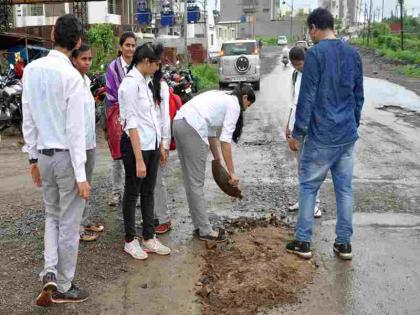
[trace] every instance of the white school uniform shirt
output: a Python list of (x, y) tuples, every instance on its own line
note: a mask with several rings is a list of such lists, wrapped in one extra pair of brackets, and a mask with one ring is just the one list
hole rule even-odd
[(122, 56), (120, 56), (122, 66), (123, 72), (124, 70), (124, 75), (127, 75), (129, 65), (127, 64)]
[(83, 81), (84, 93), (84, 100), (85, 120), (86, 142), (86, 150), (90, 150), (96, 148), (96, 129), (95, 106), (95, 101), (91, 92), (90, 87), (91, 81), (86, 74), (83, 76), (84, 82)]
[(171, 123), (169, 113), (169, 96), (170, 98), (169, 88), (168, 84), (163, 80), (161, 82), (161, 92), (160, 90), (161, 101), (159, 109), (160, 109), (160, 114), (159, 116), (162, 129), (161, 133), (162, 137), (162, 142), (164, 149), (168, 150), (170, 149), (171, 135)]
[(294, 127), (296, 111), (300, 90), (302, 78), (302, 73), (298, 71), (296, 81), (294, 87), (292, 81), (292, 98), (291, 113), (288, 127), (290, 131), (292, 131)]
[(217, 130), (221, 128), (221, 133), (219, 140), (224, 142), (231, 143), (233, 133), (241, 111), (238, 98), (225, 92), (213, 90), (205, 92), (195, 97), (184, 105), (181, 108), (177, 113), (175, 119), (176, 120), (185, 118), (189, 125), (195, 129), (206, 144), (209, 144), (208, 137), (216, 137)]
[(149, 82), (151, 82), (151, 78), (145, 78), (134, 66), (123, 80), (118, 91), (118, 97), (120, 106), (125, 117), (120, 117), (125, 131), (129, 136), (129, 130), (132, 129), (137, 128), (139, 135), (142, 151), (154, 150), (160, 147), (161, 135), (160, 111), (159, 106), (155, 105), (153, 98), (152, 92), (148, 86)]
[(25, 143), (23, 151), (28, 152), (31, 159), (38, 159), (38, 149), (68, 149), (77, 182), (82, 182), (86, 180), (85, 167), (86, 158), (85, 105), (85, 100), (82, 76), (73, 66), (67, 56), (56, 50), (51, 50), (47, 56), (33, 61), (25, 67), (23, 78), (23, 93), (22, 97), (23, 119), (22, 127)]

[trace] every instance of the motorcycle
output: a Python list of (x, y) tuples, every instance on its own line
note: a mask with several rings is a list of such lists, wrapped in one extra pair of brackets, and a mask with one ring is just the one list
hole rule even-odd
[(91, 79), (91, 84), (90, 88), (93, 96), (95, 100), (95, 112), (96, 124), (100, 121), (103, 126), (104, 124), (106, 105), (106, 77), (104, 73), (98, 72), (93, 75)]
[(283, 56), (282, 58), (282, 62), (284, 65), (284, 67), (288, 67), (287, 66), (289, 62), (289, 58), (287, 56)]
[(12, 64), (6, 76), (0, 79), (0, 132), (4, 130), (13, 126), (17, 128), (21, 134), (22, 132), (22, 102), (21, 104), (22, 86), (20, 81), (17, 77)]
[(185, 69), (179, 70), (167, 65), (163, 71), (163, 77), (166, 81), (169, 87), (173, 89), (173, 92), (181, 98), (183, 104), (184, 104), (193, 98), (193, 93), (196, 93), (198, 91), (197, 82), (192, 73), (190, 69)]

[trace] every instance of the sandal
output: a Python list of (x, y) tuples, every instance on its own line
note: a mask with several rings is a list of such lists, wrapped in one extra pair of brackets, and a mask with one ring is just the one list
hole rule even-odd
[(203, 235), (203, 236), (199, 234), (199, 230), (198, 229), (194, 230), (194, 233), (200, 240), (205, 241), (214, 241), (218, 243), (227, 241), (227, 237), (224, 229), (220, 228), (219, 228), (217, 236), (207, 235)]
[(81, 233), (80, 231), (80, 241), (89, 242), (96, 241), (98, 237), (99, 236), (95, 234), (91, 234), (84, 232), (86, 231), (82, 231)]
[(98, 225), (89, 225), (85, 227), (86, 232), (87, 231), (96, 232), (103, 232), (104, 230), (104, 226), (100, 224), (96, 224)]

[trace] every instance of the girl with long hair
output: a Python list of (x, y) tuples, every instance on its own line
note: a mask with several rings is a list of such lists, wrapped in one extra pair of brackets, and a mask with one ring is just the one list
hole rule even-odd
[(217, 142), (216, 132), (221, 128), (220, 140), (222, 154), (231, 179), (230, 183), (236, 187), (239, 183), (239, 179), (235, 173), (232, 155), (231, 142), (238, 142), (242, 132), (243, 124), (243, 114), (255, 101), (255, 94), (251, 87), (247, 86), (238, 87), (231, 93), (220, 91), (211, 91), (205, 92), (195, 97), (184, 105), (178, 112), (173, 123), (173, 130), (184, 177), (184, 184), (195, 233), (201, 240), (214, 240), (220, 242), (225, 241), (226, 237), (223, 230), (215, 231), (211, 227), (204, 202), (204, 184), (207, 156), (210, 149), (215, 160), (221, 160)]

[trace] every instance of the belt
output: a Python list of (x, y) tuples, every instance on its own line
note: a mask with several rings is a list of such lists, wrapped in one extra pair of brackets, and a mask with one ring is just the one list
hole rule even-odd
[(53, 153), (60, 152), (65, 152), (70, 150), (66, 149), (42, 149), (37, 151), (40, 152), (38, 153), (48, 156), (52, 156), (55, 154)]

